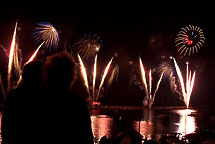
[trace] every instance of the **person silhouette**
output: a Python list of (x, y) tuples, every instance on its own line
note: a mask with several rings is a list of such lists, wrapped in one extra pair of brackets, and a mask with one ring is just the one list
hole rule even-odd
[(118, 134), (115, 140), (115, 144), (142, 144), (142, 135), (138, 132), (134, 130), (126, 130), (128, 131), (123, 131)]
[(22, 78), (23, 82), (22, 83), (19, 87), (12, 90), (8, 93), (4, 103), (4, 106), (2, 116), (1, 130), (2, 136), (2, 144), (25, 144), (34, 143), (38, 131), (36, 130), (37, 126), (37, 107), (39, 99), (40, 84), (42, 79), (42, 64), (44, 64), (40, 61), (32, 61), (24, 66), (22, 73)]
[(71, 89), (76, 78), (77, 71), (77, 67), (75, 61), (73, 57), (70, 53), (64, 52), (61, 52), (48, 56), (43, 66), (43, 85), (44, 89), (43, 96), (42, 113), (42, 133), (39, 134), (43, 136), (43, 142), (48, 143), (74, 143), (75, 140), (80, 144), (93, 144), (93, 136), (92, 132), (90, 115), (86, 104), (82, 98), (74, 94)]

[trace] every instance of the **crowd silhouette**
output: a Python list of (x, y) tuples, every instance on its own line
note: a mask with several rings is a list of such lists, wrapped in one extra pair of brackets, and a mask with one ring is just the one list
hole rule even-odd
[(48, 56), (44, 62), (38, 61), (33, 61), (25, 65), (23, 71), (22, 76), (23, 82), (19, 87), (10, 91), (7, 95), (4, 106), (2, 117), (2, 125), (1, 129), (2, 133), (2, 144), (12, 144), (55, 143), (73, 143), (76, 141), (81, 144), (93, 144), (93, 135), (92, 133), (90, 115), (88, 109), (83, 99), (70, 91), (76, 78), (77, 70), (75, 61), (71, 54), (64, 52), (60, 52), (49, 56)]

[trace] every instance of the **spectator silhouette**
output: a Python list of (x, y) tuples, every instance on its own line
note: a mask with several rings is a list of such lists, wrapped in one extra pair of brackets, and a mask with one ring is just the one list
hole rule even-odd
[(39, 97), (39, 91), (40, 83), (42, 79), (42, 62), (40, 61), (32, 61), (24, 66), (23, 73), (22, 72), (23, 81), (22, 85), (19, 87), (9, 92), (6, 98), (4, 103), (4, 107), (2, 117), (2, 124), (1, 128), (2, 134), (2, 144), (25, 144), (34, 143), (35, 139), (38, 132), (36, 128), (37, 128), (37, 109)]
[(142, 135), (136, 131), (132, 130), (127, 130), (129, 131), (124, 131), (119, 133), (116, 138), (115, 140), (115, 144), (142, 144)]
[(43, 120), (41, 121), (42, 125), (42, 133), (40, 133), (43, 137), (43, 143), (59, 143), (63, 144), (68, 143), (73, 143), (76, 141), (80, 144), (93, 144), (93, 136), (91, 126), (91, 121), (88, 109), (84, 101), (78, 96), (71, 92), (71, 88), (76, 78), (76, 64), (71, 54), (64, 52), (61, 52), (48, 56), (44, 64), (43, 69), (43, 85), (44, 89), (43, 96), (44, 97), (42, 106), (43, 108), (42, 116)]
[[(142, 144), (157, 144), (159, 143), (153, 140), (147, 140)], [(161, 144), (163, 144), (162, 142)]]
[(106, 136), (105, 136), (101, 137), (101, 138), (99, 142), (99, 144), (111, 144), (111, 143), (110, 139)]

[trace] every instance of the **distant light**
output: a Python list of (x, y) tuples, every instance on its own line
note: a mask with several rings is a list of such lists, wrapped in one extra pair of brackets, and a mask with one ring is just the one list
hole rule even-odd
[(95, 50), (98, 51), (99, 51), (100, 47), (101, 46), (96, 46)]

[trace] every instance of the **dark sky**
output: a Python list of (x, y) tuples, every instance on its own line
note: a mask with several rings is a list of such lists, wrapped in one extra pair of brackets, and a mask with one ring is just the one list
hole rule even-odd
[[(15, 22), (18, 18), (20, 31), (20, 46), (22, 47), (23, 59), (26, 60), (36, 48), (37, 44), (34, 42), (31, 34), (35, 27), (35, 23), (44, 21), (52, 23), (56, 28), (59, 31), (61, 42), (68, 42), (72, 44), (80, 38), (84, 33), (94, 33), (100, 35), (103, 41), (99, 56), (100, 62), (106, 64), (116, 51), (122, 60), (118, 60), (126, 65), (126, 61), (137, 60), (138, 56), (142, 57), (147, 66), (161, 61), (161, 56), (168, 56), (172, 55), (176, 57), (183, 70), (183, 68), (185, 61), (190, 61), (190, 67), (197, 70), (196, 86), (193, 94), (197, 96), (193, 103), (200, 104), (202, 103), (197, 101), (204, 101), (203, 103), (213, 103), (209, 100), (214, 98), (214, 87), (213, 83), (215, 79), (213, 75), (215, 71), (214, 66), (215, 63), (212, 51), (214, 47), (214, 24), (213, 20), (214, 16), (214, 8), (210, 7), (210, 4), (204, 5), (188, 5), (184, 4), (178, 5), (168, 5), (164, 4), (160, 5), (137, 5), (126, 6), (110, 4), (106, 6), (86, 5), (82, 8), (82, 4), (76, 5), (71, 4), (66, 6), (57, 3), (53, 6), (48, 7), (43, 5), (28, 7), (19, 7), (5, 8), (1, 9), (0, 24), (0, 45), (7, 49), (9, 48)], [(174, 40), (181, 27), (186, 26), (190, 24), (199, 26), (203, 29), (206, 40), (205, 45), (200, 49), (198, 53), (191, 56), (181, 57), (176, 51)], [(1, 57), (1, 65), (5, 65), (7, 62), (4, 57)], [(151, 43), (154, 38), (155, 42)], [(205, 98), (201, 98), (206, 94)]]

